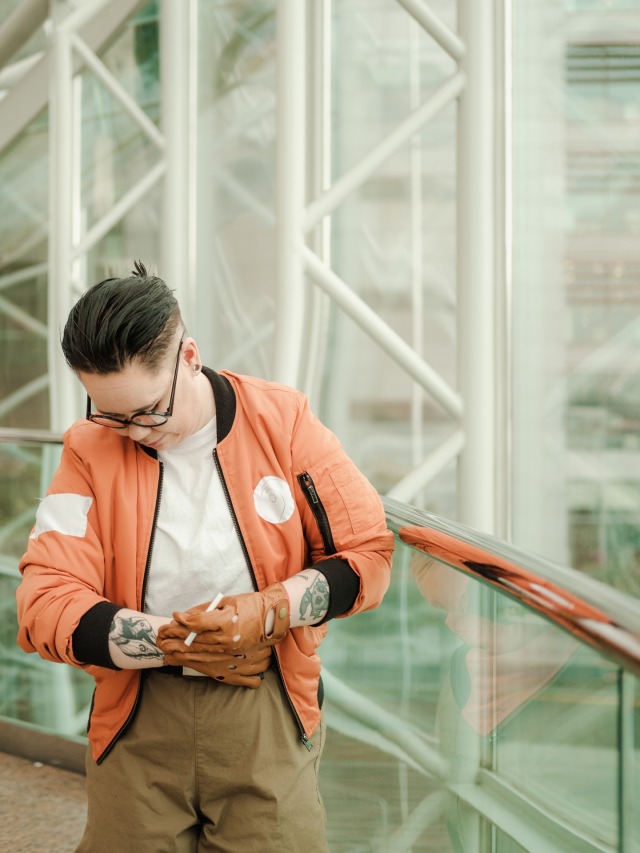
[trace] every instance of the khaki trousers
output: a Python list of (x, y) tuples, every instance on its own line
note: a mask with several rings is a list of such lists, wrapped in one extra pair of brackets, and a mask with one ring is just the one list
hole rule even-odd
[(141, 701), (133, 722), (100, 766), (87, 754), (88, 819), (85, 833), (76, 853), (255, 853), (327, 853), (325, 817), (317, 782), (318, 765), (324, 738), (324, 722), (314, 734), (311, 752), (303, 744), (277, 674), (269, 669), (258, 690), (221, 684), (209, 678), (181, 678), (148, 670), (144, 675)]

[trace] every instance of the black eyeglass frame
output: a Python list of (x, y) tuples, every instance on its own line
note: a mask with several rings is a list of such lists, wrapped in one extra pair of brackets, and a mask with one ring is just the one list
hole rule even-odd
[[(151, 411), (138, 413), (129, 419), (118, 418), (114, 416), (91, 412), (92, 401), (87, 393), (87, 402), (86, 419), (93, 423), (111, 428), (120, 429), (130, 426), (138, 426), (149, 427), (160, 426), (166, 423), (172, 415), (180, 361), (180, 356), (185, 333), (183, 333), (179, 343), (168, 409), (164, 412)], [(155, 421), (151, 423), (140, 422), (139, 419), (153, 417)]]

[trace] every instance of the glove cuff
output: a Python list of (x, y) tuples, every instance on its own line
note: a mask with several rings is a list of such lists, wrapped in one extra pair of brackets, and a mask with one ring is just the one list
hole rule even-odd
[(286, 635), (290, 626), (290, 603), (288, 595), (284, 586), (280, 583), (275, 583), (260, 591), (263, 597), (265, 608), (264, 610), (265, 614), (272, 610), (274, 611), (274, 622), (272, 631), (268, 634), (265, 634), (266, 639), (273, 643), (280, 642)]

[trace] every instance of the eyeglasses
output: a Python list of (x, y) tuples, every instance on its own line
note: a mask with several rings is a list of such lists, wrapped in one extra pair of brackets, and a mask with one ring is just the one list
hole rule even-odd
[(184, 335), (184, 333), (180, 340), (171, 390), (169, 405), (167, 411), (162, 413), (153, 411), (138, 413), (129, 419), (121, 418), (105, 414), (91, 412), (92, 399), (87, 394), (87, 403), (86, 418), (94, 423), (116, 429), (122, 429), (132, 425), (153, 427), (165, 424), (172, 415), (180, 360), (180, 356)]

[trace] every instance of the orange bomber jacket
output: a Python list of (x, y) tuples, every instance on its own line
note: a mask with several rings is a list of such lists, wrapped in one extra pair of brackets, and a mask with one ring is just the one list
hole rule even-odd
[[(81, 421), (66, 431), (60, 464), (38, 509), (26, 551), (19, 565), (23, 577), (17, 591), (19, 627), (18, 642), (23, 650), (89, 671), (96, 681), (88, 731), (94, 759), (101, 762), (135, 715), (143, 683), (140, 670), (118, 670), (108, 654), (108, 633), (113, 615), (119, 608), (144, 609), (144, 594), (153, 543), (156, 514), (162, 491), (162, 467), (154, 452), (112, 429)], [(291, 388), (254, 378), (204, 369), (216, 397), (217, 445), (212, 451), (236, 522), (249, 568), (257, 590), (291, 576), (312, 565), (326, 575), (331, 590), (327, 619), (377, 607), (389, 585), (393, 541), (378, 494), (345, 453), (335, 435), (310, 413), (305, 396)], [(320, 719), (319, 701), (320, 661), (316, 651), (327, 628), (323, 625), (294, 628), (276, 648), (277, 667), (305, 743)]]

